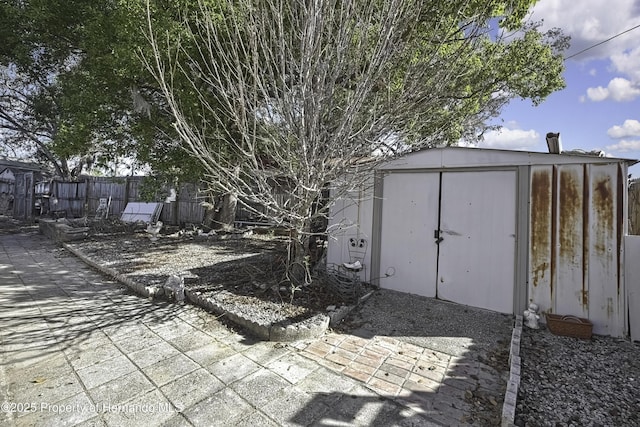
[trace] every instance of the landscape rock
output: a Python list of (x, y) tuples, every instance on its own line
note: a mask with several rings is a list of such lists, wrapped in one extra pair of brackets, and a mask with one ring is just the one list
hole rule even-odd
[(516, 407), (515, 424), (530, 426), (640, 426), (640, 385), (637, 380), (640, 376), (640, 345), (623, 339), (595, 335), (589, 340), (552, 335), (544, 326), (540, 330), (524, 329), (521, 338), (521, 379)]

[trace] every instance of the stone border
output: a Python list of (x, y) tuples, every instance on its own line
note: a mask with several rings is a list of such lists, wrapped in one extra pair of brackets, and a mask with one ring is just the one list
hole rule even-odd
[(186, 289), (185, 294), (186, 300), (196, 305), (218, 314), (223, 315), (233, 322), (249, 330), (262, 339), (273, 341), (293, 341), (312, 338), (316, 338), (322, 335), (328, 328), (330, 319), (328, 315), (319, 314), (311, 318), (293, 325), (282, 326), (277, 324), (265, 323), (260, 323), (244, 317), (240, 312), (225, 307), (213, 299), (208, 298), (198, 291), (193, 291)]
[(512, 334), (509, 359), (510, 369), (509, 379), (507, 384), (502, 413), (501, 425), (505, 427), (514, 425), (518, 390), (520, 383), (521, 364), (520, 349), (520, 343), (522, 334), (523, 316), (516, 315), (514, 328)]
[(125, 285), (135, 292), (145, 297), (150, 297), (149, 288), (130, 279), (123, 274), (119, 274), (113, 269), (100, 265), (85, 255), (80, 251), (72, 247), (65, 243), (62, 243), (62, 246), (88, 265), (111, 277)]
[(57, 222), (56, 220), (40, 219), (38, 225), (40, 232), (49, 238), (60, 243), (71, 241), (84, 239), (88, 236), (89, 228), (87, 227), (72, 227), (65, 222)]
[[(373, 291), (360, 297), (355, 305), (343, 306), (327, 314), (319, 314), (296, 324), (284, 326), (278, 324), (264, 323), (259, 323), (243, 316), (240, 312), (224, 307), (213, 299), (205, 297), (201, 292), (185, 289), (185, 299), (192, 304), (224, 316), (233, 322), (249, 330), (262, 339), (272, 341), (294, 341), (321, 337), (330, 326), (335, 326), (345, 318), (353, 309), (371, 296)], [(150, 288), (134, 281), (110, 268), (100, 265), (79, 251), (65, 243), (61, 242), (63, 247), (68, 250), (85, 263), (120, 282), (136, 293), (145, 297), (151, 297)]]

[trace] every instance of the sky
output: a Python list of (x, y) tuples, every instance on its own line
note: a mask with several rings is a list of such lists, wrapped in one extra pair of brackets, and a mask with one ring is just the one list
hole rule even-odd
[[(497, 123), (502, 126), (501, 130), (488, 132), (478, 147), (548, 152), (545, 137), (548, 132), (559, 132), (563, 150), (603, 150), (607, 156), (636, 159), (640, 159), (640, 26), (601, 45), (570, 58), (574, 54), (640, 25), (640, 0), (540, 0), (534, 7), (530, 18), (535, 21), (543, 20), (543, 30), (556, 27), (571, 37), (571, 46), (565, 54), (565, 73), (566, 88), (552, 94), (541, 104), (534, 107), (530, 101), (515, 100), (505, 107)], [(629, 168), (634, 178), (640, 177), (640, 165)]]

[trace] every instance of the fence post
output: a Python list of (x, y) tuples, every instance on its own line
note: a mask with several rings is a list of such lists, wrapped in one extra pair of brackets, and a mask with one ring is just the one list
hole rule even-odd
[(89, 216), (89, 190), (90, 192), (89, 177), (85, 178), (85, 195), (84, 199), (82, 216), (87, 217)]
[(129, 178), (127, 177), (125, 177), (124, 199), (124, 205), (123, 209), (125, 208), (129, 201)]
[(171, 211), (171, 225), (180, 225), (180, 221), (178, 219), (179, 216), (178, 211), (179, 204), (178, 199), (176, 196), (176, 200), (169, 202), (169, 208)]

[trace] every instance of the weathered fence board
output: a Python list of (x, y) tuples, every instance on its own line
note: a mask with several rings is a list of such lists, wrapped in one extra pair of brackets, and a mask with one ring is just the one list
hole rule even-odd
[[(120, 217), (128, 202), (144, 202), (141, 193), (144, 177), (88, 177), (81, 181), (76, 182), (56, 181), (51, 182), (51, 202), (56, 201), (50, 206), (50, 211), (64, 212), (67, 217), (95, 216), (102, 199), (106, 199), (109, 204), (108, 217)], [(200, 224), (204, 221), (206, 210), (203, 204), (205, 200), (205, 186), (193, 183), (182, 184), (174, 193), (175, 197), (155, 201), (164, 202), (160, 218), (163, 223), (171, 225)], [(238, 204), (236, 219), (242, 221), (250, 221), (261, 220), (260, 216)], [(290, 197), (281, 187), (274, 190), (274, 195), (281, 204)], [(255, 210), (263, 210), (257, 205), (252, 205)]]
[(640, 179), (636, 179), (629, 183), (628, 204), (628, 214), (629, 224), (628, 235), (640, 235)]
[[(107, 177), (91, 177), (79, 182), (72, 182), (54, 181), (52, 187), (52, 195), (57, 202), (53, 210), (65, 212), (67, 216), (72, 217), (90, 216), (95, 214), (100, 203), (100, 199), (107, 199), (109, 203), (109, 216), (119, 217), (124, 210), (128, 202), (135, 202), (142, 201), (140, 188), (144, 178), (140, 177), (113, 178)], [(176, 194), (176, 201), (164, 203), (160, 219), (167, 224), (175, 225), (189, 223), (199, 224), (203, 221), (205, 209), (202, 205), (201, 189), (196, 184), (184, 184)]]

